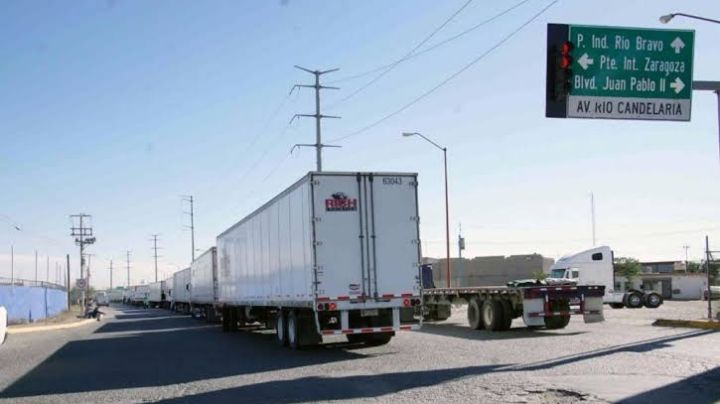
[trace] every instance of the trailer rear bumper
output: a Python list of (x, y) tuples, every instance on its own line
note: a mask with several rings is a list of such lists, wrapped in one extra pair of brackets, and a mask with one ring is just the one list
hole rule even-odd
[(382, 327), (360, 328), (353, 329), (333, 330), (323, 330), (321, 334), (325, 336), (336, 335), (359, 334), (378, 333), (405, 331), (419, 330), (421, 328), (420, 324), (414, 324), (412, 325), (404, 325), (397, 327)]
[[(594, 323), (604, 321), (603, 306), (604, 286), (559, 286), (555, 287), (538, 287), (526, 288), (523, 293), (523, 320), (529, 326), (544, 326), (546, 317), (562, 317), (574, 315), (583, 315), (584, 323)], [(558, 305), (568, 308), (566, 310), (557, 310)]]

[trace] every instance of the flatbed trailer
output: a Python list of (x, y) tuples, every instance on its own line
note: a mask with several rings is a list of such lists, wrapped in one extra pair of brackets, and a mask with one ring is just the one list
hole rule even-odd
[(560, 329), (566, 327), (572, 315), (583, 315), (585, 323), (592, 323), (604, 321), (603, 312), (603, 304), (604, 286), (556, 285), (536, 285), (538, 286), (516, 287), (504, 286), (492, 287), (423, 288), (423, 316), (426, 321), (441, 321), (450, 317), (452, 305), (467, 304), (467, 314), (469, 326), (476, 330), (504, 331), (509, 329), (513, 319), (522, 317), (526, 325), (532, 328), (543, 327), (550, 329)]

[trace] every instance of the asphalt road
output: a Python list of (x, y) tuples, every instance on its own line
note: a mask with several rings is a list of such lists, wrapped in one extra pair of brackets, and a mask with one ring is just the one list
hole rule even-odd
[(502, 334), (467, 329), (462, 308), (447, 322), (425, 325), (422, 331), (399, 333), (388, 346), (369, 348), (349, 345), (338, 339), (317, 348), (298, 352), (277, 346), (270, 331), (243, 331), (231, 334), (222, 334), (220, 327), (158, 309), (145, 310), (123, 307), (108, 310), (111, 315), (100, 323), (79, 328), (12, 337), (0, 349), (0, 400), (16, 402), (297, 402), (335, 400), (398, 402), (507, 402), (556, 403), (613, 401), (667, 403), (699, 403), (720, 401), (720, 333), (710, 331), (651, 327), (655, 317), (701, 317), (704, 307), (701, 302), (668, 302), (658, 310), (606, 310), (606, 323), (586, 325), (574, 317), (567, 329), (554, 331), (528, 330), (516, 319), (511, 330)]

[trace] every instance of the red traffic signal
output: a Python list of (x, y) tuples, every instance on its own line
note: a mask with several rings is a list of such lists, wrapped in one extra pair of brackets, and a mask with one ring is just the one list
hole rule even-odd
[(572, 43), (567, 41), (562, 44), (561, 53), (561, 60), (560, 67), (565, 70), (570, 69), (572, 62), (572, 57), (571, 52), (574, 47)]

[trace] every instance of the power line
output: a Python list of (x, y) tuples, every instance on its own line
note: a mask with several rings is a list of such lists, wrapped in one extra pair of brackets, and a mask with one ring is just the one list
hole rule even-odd
[(368, 125), (345, 135), (331, 140), (333, 142), (338, 142), (362, 133), (401, 113), (428, 96), (433, 93), (483, 59), (493, 51), (498, 48), (510, 39), (528, 25), (541, 15), (548, 9), (560, 0), (554, 0), (537, 13), (490, 48), (459, 70), (452, 74), (435, 86), (415, 98), (400, 108), (388, 114)]
[(474, 0), (467, 0), (464, 4), (444, 21), (441, 25), (436, 28), (411, 50), (405, 55), (403, 57), (392, 63), (377, 76), (334, 104), (328, 108), (333, 108), (337, 105), (346, 101), (352, 98), (379, 80), (384, 76), (395, 68), (399, 64), (411, 57), (415, 52), (432, 38), (448, 24), (470, 4)]
[[(429, 47), (414, 53), (402, 59), (398, 62), (404, 62), (410, 60), (434, 50), (444, 45), (462, 37), (469, 33), (478, 29), (530, 1), (531, 0), (522, 0), (514, 5), (471, 27), (459, 33), (437, 43)], [(397, 62), (392, 62), (364, 72), (348, 76), (329, 82), (331, 84), (358, 79), (383, 70), (391, 66)]]

